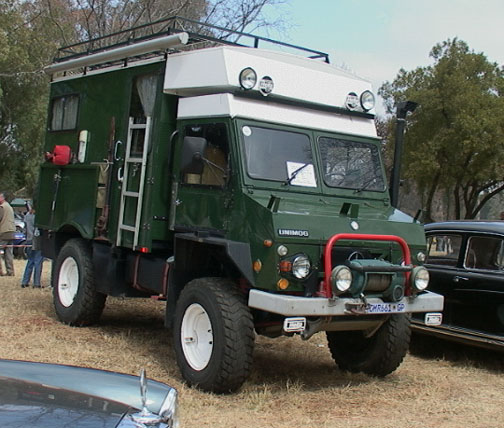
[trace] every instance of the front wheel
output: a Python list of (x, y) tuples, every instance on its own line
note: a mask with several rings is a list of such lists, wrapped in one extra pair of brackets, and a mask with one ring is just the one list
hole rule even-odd
[(177, 304), (174, 325), (174, 345), (177, 361), (186, 382), (208, 392), (222, 393), (236, 391), (249, 376), (252, 363), (254, 340), (253, 323), (250, 311), (246, 305), (243, 296), (232, 282), (218, 278), (201, 278), (189, 282), (182, 291)]
[(409, 314), (392, 314), (384, 323), (370, 338), (362, 331), (326, 332), (329, 348), (333, 358), (340, 369), (356, 373), (363, 372), (370, 375), (382, 377), (387, 375), (394, 371), (401, 363), (408, 350), (411, 335)]
[(83, 239), (70, 239), (63, 247), (56, 260), (52, 277), (53, 287), (53, 302), (57, 316), (62, 322), (74, 326), (85, 326), (98, 322), (105, 305), (106, 295), (95, 291), (91, 251)]

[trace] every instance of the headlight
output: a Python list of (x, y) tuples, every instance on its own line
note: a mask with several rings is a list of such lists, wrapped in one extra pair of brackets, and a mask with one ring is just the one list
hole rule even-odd
[(416, 256), (417, 260), (422, 263), (424, 263), (426, 259), (426, 257), (425, 253), (421, 252), (418, 252)]
[(295, 277), (299, 279), (303, 279), (307, 277), (310, 272), (311, 264), (307, 256), (303, 255), (300, 255), (295, 258), (292, 264), (292, 273)]
[(411, 276), (411, 283), (414, 288), (418, 291), (422, 291), (426, 289), (428, 285), (429, 281), (429, 274), (427, 269), (421, 266), (418, 266), (413, 269)]
[(164, 423), (168, 424), (168, 427), (173, 428), (178, 428), (179, 426), (178, 398), (178, 394), (176, 390), (172, 389), (167, 395), (161, 407), (160, 411), (160, 415)]
[(257, 75), (255, 71), (251, 68), (249, 67), (244, 69), (240, 72), (239, 79), (240, 84), (243, 89), (248, 90), (252, 89), (256, 84), (257, 80)]
[(352, 283), (352, 274), (350, 269), (346, 266), (341, 265), (336, 267), (332, 270), (331, 277), (331, 282), (334, 294), (338, 294), (343, 293), (349, 289)]
[(361, 106), (364, 111), (368, 111), (374, 108), (375, 104), (375, 98), (372, 92), (371, 92), (367, 90), (361, 94), (360, 98), (360, 102)]

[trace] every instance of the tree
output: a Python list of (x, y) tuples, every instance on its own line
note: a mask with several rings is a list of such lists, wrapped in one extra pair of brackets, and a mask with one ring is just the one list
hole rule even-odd
[[(14, 191), (26, 187), (26, 196), (31, 195), (36, 183), (46, 120), (49, 79), (42, 71), (44, 66), (52, 62), (58, 47), (85, 41), (171, 16), (178, 15), (215, 25), (224, 26), (236, 31), (250, 30), (264, 26), (278, 25), (278, 21), (270, 22), (263, 15), (263, 7), (278, 5), (288, 0), (250, 0), (246, 2), (235, 0), (1, 0), (0, 5), (0, 179), (2, 190)], [(146, 27), (147, 32), (155, 29)]]
[[(40, 16), (44, 15), (53, 21), (54, 25), (61, 27), (62, 23), (72, 21), (74, 28), (72, 34), (62, 30), (60, 34), (64, 40), (63, 44), (67, 45), (77, 42), (99, 38), (131, 28), (150, 23), (169, 17), (178, 16), (225, 28), (234, 31), (253, 31), (261, 27), (280, 27), (283, 23), (283, 17), (272, 21), (266, 18), (263, 11), (266, 6), (279, 6), (288, 0), (249, 0), (245, 2), (238, 0), (90, 0), (33, 0), (33, 6), (39, 9)], [(146, 32), (159, 30), (154, 25), (144, 28)], [(214, 30), (214, 36), (222, 37), (226, 32)], [(196, 30), (198, 26), (191, 26), (186, 22), (187, 30)]]
[(55, 49), (54, 43), (39, 19), (31, 14), (28, 5), (15, 0), (6, 0), (0, 4), (0, 174), (0, 181), (4, 190), (14, 191), (27, 185), (30, 193), (34, 185), (41, 144), (47, 107), (46, 101), (48, 80), (42, 71), (43, 65), (47, 63)]
[(432, 221), (432, 201), (438, 190), (450, 191), (453, 201), (455, 218), (474, 218), (488, 200), (504, 189), (504, 96), (504, 71), (495, 63), (489, 62), (484, 54), (471, 51), (465, 42), (457, 39), (450, 39), (433, 47), (430, 54), (435, 64), (425, 67), (420, 67), (408, 72), (402, 68), (393, 82), (385, 82), (378, 92), (384, 98), (388, 113), (393, 112), (398, 101), (407, 99), (419, 102), (419, 108), (409, 117), (405, 141), (404, 176), (414, 180), (424, 196), (427, 221)]

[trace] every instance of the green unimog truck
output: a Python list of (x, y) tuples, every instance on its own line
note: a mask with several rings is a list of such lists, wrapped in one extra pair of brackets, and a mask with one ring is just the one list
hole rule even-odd
[[(369, 83), (329, 64), (327, 54), (241, 33), (239, 43), (215, 36), (218, 27), (199, 27), (193, 21), (171, 18), (160, 22), (162, 30), (151, 31), (155, 24), (61, 49), (61, 55), (45, 71), (52, 76), (45, 148), (46, 160), (41, 166), (37, 216), (45, 256), (53, 259), (54, 307), (59, 320), (73, 326), (85, 326), (98, 322), (108, 296), (155, 297), (166, 300), (165, 326), (172, 330), (177, 361), (185, 381), (206, 391), (226, 392), (238, 389), (251, 371), (255, 333), (272, 337), (299, 334), (304, 339), (325, 331), (332, 356), (341, 369), (384, 377), (396, 369), (407, 352), (410, 336), (409, 313), (422, 311), (431, 324), (439, 321), (443, 297), (426, 291), (429, 275), (423, 266), (425, 243), (423, 228), (418, 221), (392, 207), (374, 122), (374, 97)], [(282, 51), (295, 48), (297, 55)]]

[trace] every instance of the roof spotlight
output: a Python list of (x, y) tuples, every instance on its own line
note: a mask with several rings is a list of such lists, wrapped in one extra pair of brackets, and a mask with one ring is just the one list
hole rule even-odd
[(239, 76), (239, 80), (241, 87), (245, 90), (249, 90), (253, 88), (256, 84), (257, 82), (257, 74), (252, 68), (248, 67), (241, 71)]
[(368, 111), (374, 108), (375, 104), (375, 97), (374, 95), (371, 91), (367, 90), (361, 94), (360, 98), (360, 102), (361, 106), (364, 111)]

